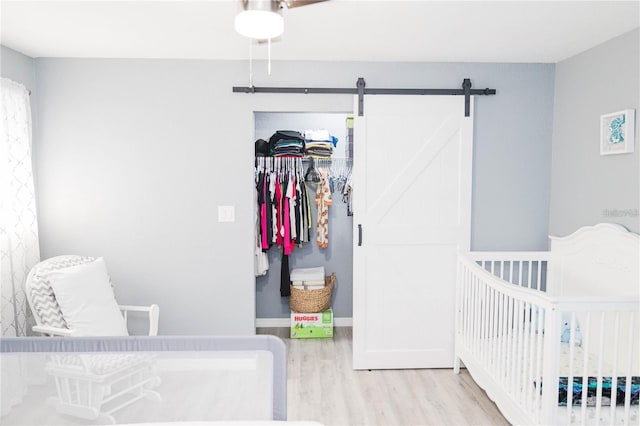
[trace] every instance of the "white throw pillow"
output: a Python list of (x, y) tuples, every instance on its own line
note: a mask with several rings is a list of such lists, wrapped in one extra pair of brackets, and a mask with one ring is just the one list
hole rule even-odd
[(127, 336), (128, 332), (124, 319), (117, 305), (103, 258), (99, 258), (92, 262), (52, 271), (47, 275), (63, 316), (69, 328), (76, 330), (76, 336)]

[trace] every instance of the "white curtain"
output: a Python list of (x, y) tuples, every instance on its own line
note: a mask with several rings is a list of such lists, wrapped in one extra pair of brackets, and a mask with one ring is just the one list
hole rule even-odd
[(23, 336), (27, 334), (29, 317), (24, 288), (25, 279), (30, 270), (39, 260), (39, 247), (32, 163), (31, 134), (32, 130), (29, 94), (24, 86), (3, 77), (1, 83), (0, 152), (0, 238), (1, 336)]

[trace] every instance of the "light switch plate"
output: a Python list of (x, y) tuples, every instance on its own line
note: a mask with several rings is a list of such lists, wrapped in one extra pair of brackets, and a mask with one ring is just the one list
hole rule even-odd
[(235, 222), (235, 206), (218, 206), (218, 221), (221, 222)]

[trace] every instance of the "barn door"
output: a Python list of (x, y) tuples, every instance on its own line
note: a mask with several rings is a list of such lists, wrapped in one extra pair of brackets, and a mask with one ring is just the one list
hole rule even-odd
[(365, 96), (363, 117), (356, 116), (354, 132), (354, 255), (353, 312), (353, 365), (355, 369), (418, 368), (445, 368), (453, 365), (456, 256), (459, 250), (469, 250), (470, 240), (471, 180), (473, 133), (473, 117), (464, 117), (464, 98), (460, 96), (371, 96)]

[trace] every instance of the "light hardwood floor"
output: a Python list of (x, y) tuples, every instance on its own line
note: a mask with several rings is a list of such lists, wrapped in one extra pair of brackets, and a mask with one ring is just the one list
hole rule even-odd
[(288, 349), (288, 420), (310, 420), (319, 422), (327, 426), (342, 425), (509, 425), (495, 405), (475, 383), (465, 369), (457, 376), (449, 369), (352, 371), (352, 329), (348, 327), (336, 327), (333, 339), (290, 339), (288, 328), (258, 328), (258, 334), (273, 334), (283, 339)]

